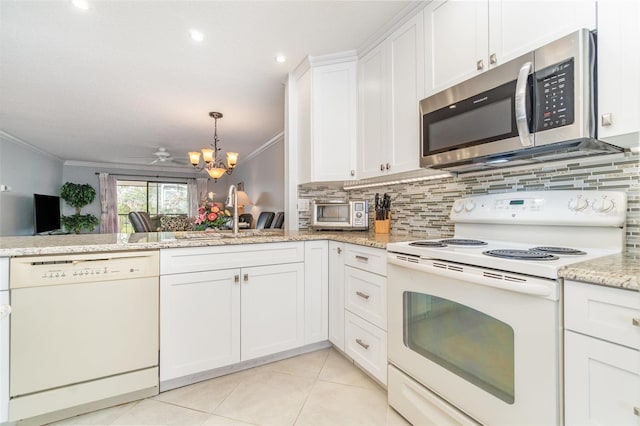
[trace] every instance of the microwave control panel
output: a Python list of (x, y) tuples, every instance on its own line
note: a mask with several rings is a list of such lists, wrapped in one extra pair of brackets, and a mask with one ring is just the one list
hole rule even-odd
[(353, 217), (352, 219), (354, 227), (364, 227), (368, 226), (368, 218), (367, 207), (366, 202), (353, 202)]
[(535, 76), (536, 114), (535, 120), (536, 126), (535, 131), (541, 131), (573, 124), (575, 112), (574, 79), (574, 59), (572, 58), (561, 63), (536, 71)]

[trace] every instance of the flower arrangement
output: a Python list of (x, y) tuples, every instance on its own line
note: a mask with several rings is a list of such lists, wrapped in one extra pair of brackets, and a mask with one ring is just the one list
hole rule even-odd
[(218, 206), (213, 200), (215, 193), (210, 192), (207, 197), (202, 202), (198, 208), (198, 214), (194, 222), (194, 229), (200, 231), (208, 229), (219, 229), (225, 227), (230, 219), (230, 212)]

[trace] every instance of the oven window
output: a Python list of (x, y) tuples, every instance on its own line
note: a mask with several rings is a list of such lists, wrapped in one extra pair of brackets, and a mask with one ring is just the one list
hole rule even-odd
[(404, 342), (405, 346), (509, 404), (514, 404), (514, 330), (507, 324), (476, 310), (449, 300), (414, 292), (404, 292), (403, 318)]

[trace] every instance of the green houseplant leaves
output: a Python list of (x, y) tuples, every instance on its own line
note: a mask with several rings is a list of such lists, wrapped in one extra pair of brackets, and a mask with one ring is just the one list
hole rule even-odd
[(93, 202), (96, 196), (96, 191), (90, 184), (78, 184), (67, 182), (61, 187), (61, 198), (70, 206), (76, 208), (76, 214), (69, 216), (62, 216), (61, 221), (66, 229), (77, 234), (83, 229), (91, 231), (99, 224), (98, 218), (92, 214), (80, 215), (81, 208)]

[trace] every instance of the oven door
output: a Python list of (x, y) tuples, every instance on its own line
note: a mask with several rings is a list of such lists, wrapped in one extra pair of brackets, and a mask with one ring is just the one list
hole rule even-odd
[(350, 205), (349, 203), (313, 203), (312, 225), (313, 227), (330, 229), (328, 228), (347, 228), (351, 227), (352, 219)]
[(537, 424), (553, 425), (560, 423), (560, 348), (558, 286), (556, 281), (529, 277), (446, 262), (421, 260), (408, 262), (391, 253), (388, 258), (388, 355), (391, 363), (460, 410), (481, 423), (490, 425)]

